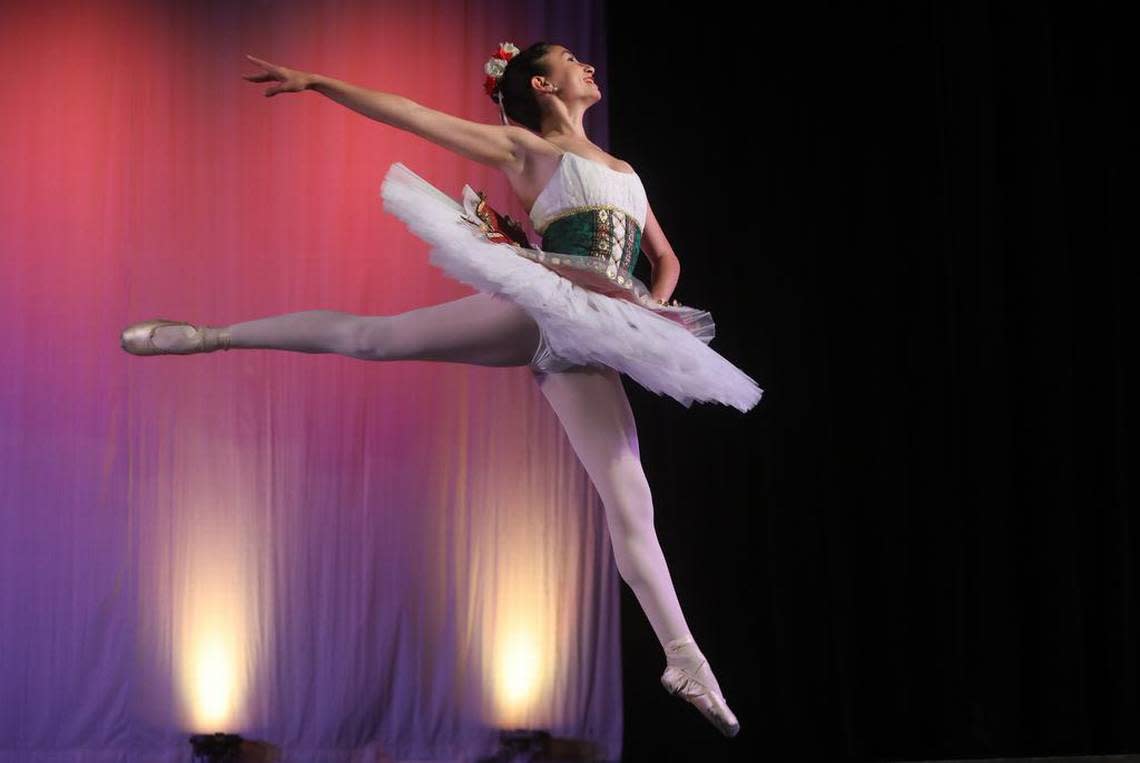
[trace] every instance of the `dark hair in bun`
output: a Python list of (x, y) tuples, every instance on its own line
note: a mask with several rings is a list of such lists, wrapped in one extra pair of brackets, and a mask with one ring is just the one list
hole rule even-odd
[(537, 97), (531, 86), (530, 81), (533, 76), (550, 76), (549, 66), (541, 60), (549, 50), (550, 42), (536, 42), (510, 59), (507, 63), (497, 86), (490, 96), (497, 106), (500, 91), (503, 99), (503, 109), (509, 118), (535, 132), (540, 132), (541, 126), (540, 118), (541, 114)]

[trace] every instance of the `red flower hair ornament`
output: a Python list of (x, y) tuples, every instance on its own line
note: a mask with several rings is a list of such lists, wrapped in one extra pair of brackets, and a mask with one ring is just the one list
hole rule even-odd
[(484, 84), (485, 92), (499, 102), (502, 121), (504, 125), (509, 124), (503, 105), (503, 96), (499, 86), (507, 63), (520, 52), (519, 48), (510, 42), (501, 42), (498, 48), (486, 62), (484, 66), (485, 77)]

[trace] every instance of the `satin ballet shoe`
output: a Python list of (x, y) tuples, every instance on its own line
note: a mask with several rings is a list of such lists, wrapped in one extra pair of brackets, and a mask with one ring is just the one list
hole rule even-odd
[[(226, 350), (230, 349), (230, 335), (228, 331), (183, 322), (159, 318), (132, 324), (121, 332), (121, 348), (128, 352), (137, 355), (188, 354), (213, 352), (219, 349)], [(187, 339), (179, 345), (166, 349), (154, 345), (154, 333), (161, 326), (190, 326), (197, 334)]]
[(720, 693), (702, 683), (682, 668), (677, 666), (668, 666), (662, 675), (660, 680), (665, 689), (674, 695), (679, 696), (691, 704), (725, 736), (733, 737), (739, 732), (740, 724)]

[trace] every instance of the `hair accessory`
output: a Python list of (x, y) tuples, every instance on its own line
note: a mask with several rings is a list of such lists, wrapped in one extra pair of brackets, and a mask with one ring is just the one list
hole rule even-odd
[(485, 75), (484, 88), (486, 93), (497, 100), (500, 106), (501, 117), (504, 125), (509, 124), (503, 104), (503, 95), (499, 87), (503, 75), (508, 62), (520, 52), (519, 48), (510, 42), (501, 42), (498, 48), (486, 62), (484, 66)]

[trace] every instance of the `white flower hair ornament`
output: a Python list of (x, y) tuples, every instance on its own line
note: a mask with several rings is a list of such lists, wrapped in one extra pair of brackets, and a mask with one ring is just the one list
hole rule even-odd
[(508, 121), (503, 104), (503, 95), (499, 87), (503, 75), (508, 62), (520, 52), (519, 48), (510, 42), (501, 42), (498, 48), (486, 62), (484, 66), (485, 77), (484, 86), (485, 92), (499, 103), (501, 116), (503, 124), (507, 125)]

